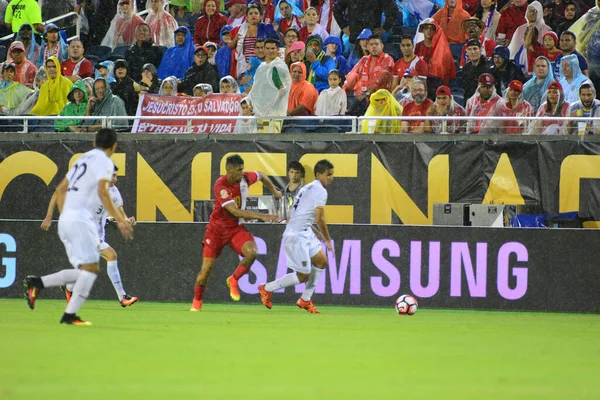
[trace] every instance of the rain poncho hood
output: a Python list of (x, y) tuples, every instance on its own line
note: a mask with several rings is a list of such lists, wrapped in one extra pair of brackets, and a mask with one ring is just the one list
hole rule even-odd
[(524, 84), (523, 89), (523, 96), (525, 100), (529, 102), (532, 106), (534, 110), (537, 110), (542, 102), (542, 100), (547, 91), (549, 84), (555, 80), (552, 65), (548, 59), (542, 56), (541, 56), (536, 59), (536, 63), (539, 60), (543, 60), (547, 63), (548, 69), (548, 73), (545, 79), (540, 83), (537, 82), (537, 76), (534, 68), (533, 76)]
[(233, 91), (233, 93), (240, 93), (240, 89), (238, 83), (232, 76), (228, 75), (220, 79), (219, 86), (219, 92), (222, 93), (221, 86), (224, 82), (228, 82), (231, 86)]
[(173, 76), (169, 76), (163, 80), (160, 87), (159, 94), (161, 96), (165, 96), (164, 89), (164, 87), (166, 83), (170, 83), (172, 85), (174, 93), (174, 94), (170, 96), (177, 96), (178, 90), (178, 82), (177, 78)]
[[(104, 78), (97, 78), (94, 82), (93, 92), (94, 96), (97, 96), (96, 89), (96, 84), (102, 81), (106, 89), (104, 97), (101, 101), (97, 99), (97, 101), (91, 115), (94, 116), (127, 116), (125, 104), (119, 97), (113, 94), (110, 86)], [(114, 120), (111, 125), (115, 128), (124, 127), (128, 126), (128, 120)], [(97, 120), (86, 120), (83, 125), (95, 125), (101, 123)]]
[(469, 12), (463, 9), (463, 4), (462, 0), (456, 0), (456, 4), (451, 14), (450, 15), (449, 1), (447, 1), (443, 8), (442, 8), (434, 14), (432, 18), (435, 20), (445, 33), (447, 38), (450, 43), (464, 43), (464, 32), (461, 26), (462, 22), (470, 17)]
[[(287, 116), (288, 102), (291, 86), (291, 77), (285, 62), (279, 58), (277, 58), (269, 63), (265, 62), (260, 65), (255, 76), (255, 84), (248, 96), (251, 98), (255, 115), (260, 117), (267, 116)], [(277, 69), (278, 74), (283, 86), (281, 89), (275, 86), (272, 78), (273, 74), (273, 69)]]
[(48, 74), (48, 79), (42, 86), (39, 93), (37, 103), (30, 112), (32, 114), (43, 116), (59, 114), (67, 102), (67, 97), (73, 84), (70, 80), (62, 76), (60, 63), (57, 57), (52, 56), (45, 62), (45, 66), (50, 61), (54, 62), (56, 66), (56, 76), (53, 80)]
[(159, 0), (160, 5), (158, 12), (155, 12), (152, 7), (152, 0), (147, 0), (146, 5), (146, 9), (148, 13), (145, 22), (149, 26), (153, 41), (156, 45), (170, 47), (175, 46), (174, 37), (174, 32), (178, 27), (178, 23), (172, 15), (165, 11), (164, 7), (166, 0)]
[[(114, 73), (115, 65), (113, 61), (106, 60), (98, 64), (96, 67), (94, 79), (103, 78), (110, 84), (110, 83), (114, 83), (116, 80), (114, 76)], [(100, 67), (103, 67), (107, 69), (107, 76), (103, 77), (99, 71)]]
[[(375, 117), (379, 116), (386, 117), (401, 117), (403, 108), (389, 91), (385, 89), (380, 89), (370, 96), (370, 103), (364, 117)], [(379, 133), (386, 134), (401, 133), (401, 121), (399, 118), (392, 120), (364, 120), (362, 123), (362, 133)], [(384, 104), (379, 103), (381, 100), (385, 100)]]
[(289, 0), (279, 0), (277, 3), (275, 10), (275, 14), (274, 18), (276, 23), (280, 23), (279, 22), (283, 17), (280, 10), (280, 5), (281, 3), (285, 3), (289, 4), (292, 9), (292, 15), (297, 17), (300, 18), (304, 16), (303, 12), (293, 1)]
[[(510, 58), (515, 60), (518, 65), (526, 65), (526, 51), (523, 51), (524, 55), (521, 55), (521, 59), (517, 60), (517, 54), (524, 44), (525, 32), (529, 23), (525, 23), (517, 28), (513, 36), (509, 46), (510, 54)], [(543, 37), (545, 33), (552, 31), (552, 29), (545, 22), (543, 16), (543, 5), (538, 1), (534, 1), (528, 5), (528, 8), (535, 8), (537, 17), (535, 23), (538, 33), (538, 43), (543, 46)]]
[(185, 32), (185, 40), (182, 46), (176, 45), (167, 49), (163, 57), (157, 72), (160, 79), (164, 79), (169, 76), (174, 76), (180, 79), (184, 79), (185, 73), (192, 64), (194, 60), (194, 45), (191, 33), (187, 27), (179, 27), (174, 34), (175, 38), (176, 33), (181, 31)]
[(16, 34), (15, 41), (21, 41), (22, 43), (21, 29), (25, 26), (29, 27), (32, 32), (32, 36), (29, 47), (26, 51), (25, 55), (28, 60), (37, 66), (41, 64), (40, 58), (42, 53), (41, 47), (35, 40), (34, 35), (33, 37), (35, 31), (32, 25), (28, 23), (24, 23), (20, 28), (19, 32)]
[(239, 116), (241, 117), (243, 116), (247, 118), (242, 119), (238, 119), (235, 126), (234, 133), (241, 134), (250, 134), (257, 133), (258, 129), (257, 126), (257, 122), (255, 118), (249, 118), (243, 114), (242, 105), (247, 104), (252, 109), (252, 104), (251, 99), (246, 97), (240, 101), (240, 109)]
[(137, 25), (144, 22), (142, 18), (137, 13), (137, 1), (130, 1), (133, 13), (125, 15), (122, 11), (118, 1), (116, 13), (112, 20), (109, 28), (101, 44), (113, 48), (113, 49), (120, 46), (131, 46), (136, 42), (135, 35), (135, 30)]
[[(78, 80), (72, 86), (68, 96), (69, 101), (61, 111), (59, 115), (62, 116), (70, 116), (77, 117), (85, 115), (88, 101), (88, 94), (86, 84), (83, 80)], [(63, 120), (57, 119), (54, 124), (56, 131), (69, 131), (69, 127), (73, 126), (77, 126), (81, 124), (82, 120), (78, 119)], [(75, 103), (74, 94), (74, 90), (80, 90), (84, 94), (83, 98), (79, 104)]]
[(563, 78), (558, 81), (562, 85), (565, 96), (566, 101), (569, 103), (573, 103), (579, 100), (579, 95), (578, 91), (581, 84), (589, 80), (588, 77), (583, 74), (580, 68), (578, 58), (576, 54), (572, 54), (565, 57), (563, 57), (561, 62), (568, 62), (571, 68), (572, 72), (572, 77), (570, 81), (564, 76), (564, 70), (561, 65), (561, 70), (563, 74)]
[(420, 23), (415, 36), (414, 41), (415, 46), (424, 40), (424, 36), (421, 32), (422, 26), (427, 24), (434, 25), (436, 28), (432, 41), (433, 54), (430, 62), (429, 63), (429, 75), (443, 79), (446, 85), (452, 79), (456, 78), (456, 70), (455, 65), (445, 33), (433, 18), (427, 18)]

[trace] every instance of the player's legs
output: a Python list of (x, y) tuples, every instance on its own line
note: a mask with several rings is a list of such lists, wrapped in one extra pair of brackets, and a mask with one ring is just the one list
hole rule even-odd
[(306, 283), (305, 289), (302, 294), (300, 299), (297, 302), (298, 307), (305, 309), (309, 312), (314, 313), (320, 313), (314, 306), (311, 299), (320, 276), (327, 266), (328, 262), (327, 257), (321, 248), (315, 255), (311, 257), (311, 262), (312, 266), (310, 275)]
[(240, 301), (239, 287), (238, 280), (244, 275), (248, 273), (258, 254), (258, 250), (253, 237), (244, 227), (240, 227), (231, 239), (230, 246), (235, 252), (243, 257), (233, 274), (227, 278), (226, 283), (230, 290), (230, 295), (233, 301)]
[(107, 263), (107, 273), (118, 297), (120, 303), (122, 307), (132, 306), (139, 299), (136, 297), (128, 296), (124, 290), (118, 266), (118, 256), (115, 250), (107, 242), (102, 242), (100, 248), (100, 255)]
[(216, 258), (208, 257), (203, 257), (203, 261), (202, 265), (201, 270), (197, 276), (195, 285), (194, 290), (194, 298), (192, 306), (191, 311), (199, 311), (202, 306), (202, 300), (204, 291), (211, 273), (216, 261)]
[(81, 271), (79, 277), (75, 283), (72, 296), (60, 321), (60, 323), (79, 325), (91, 325), (91, 323), (81, 320), (76, 314), (83, 305), (86, 299), (87, 299), (95, 281), (99, 270), (99, 262), (80, 265), (79, 270)]

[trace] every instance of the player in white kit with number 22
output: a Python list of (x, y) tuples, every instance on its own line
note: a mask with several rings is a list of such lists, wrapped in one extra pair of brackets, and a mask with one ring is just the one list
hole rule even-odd
[(66, 285), (74, 282), (73, 294), (59, 323), (75, 325), (92, 325), (76, 315), (88, 296), (97, 276), (100, 256), (100, 240), (94, 214), (102, 205), (115, 217), (122, 235), (127, 239), (132, 237), (133, 229), (112, 201), (109, 191), (109, 185), (113, 177), (114, 165), (110, 157), (116, 149), (117, 134), (113, 129), (102, 128), (97, 132), (94, 144), (95, 148), (78, 159), (56, 189), (58, 206), (61, 213), (58, 223), (59, 236), (64, 245), (69, 261), (75, 269), (66, 269), (43, 277), (29, 276), (24, 281), (26, 302), (32, 310), (41, 289)]
[[(315, 180), (300, 189), (293, 203), (291, 215), (283, 235), (283, 242), (288, 266), (296, 271), (288, 274), (274, 281), (259, 285), (259, 291), (263, 305), (270, 309), (272, 308), (272, 292), (279, 289), (296, 285), (302, 282), (306, 282), (306, 287), (301, 297), (295, 304), (311, 313), (319, 313), (312, 303), (312, 297), (320, 275), (327, 265), (327, 258), (323, 250), (317, 234), (321, 236), (328, 250), (333, 251), (331, 240), (324, 214), (324, 209), (328, 197), (326, 187), (333, 182), (334, 168), (333, 164), (327, 160), (321, 160), (314, 166)], [(313, 227), (315, 221), (320, 230), (320, 234)]]

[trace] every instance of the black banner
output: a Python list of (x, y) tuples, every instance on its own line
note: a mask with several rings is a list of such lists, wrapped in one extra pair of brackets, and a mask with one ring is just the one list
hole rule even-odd
[[(381, 224), (399, 223), (415, 225), (431, 225), (433, 204), (437, 202), (527, 204), (539, 205), (541, 212), (548, 214), (580, 210), (580, 199), (597, 198), (595, 180), (600, 178), (600, 142), (554, 141), (504, 141), (376, 142), (362, 141), (314, 142), (213, 140), (183, 141), (170, 140), (144, 141), (122, 140), (113, 159), (119, 168), (119, 187), (123, 195), (127, 212), (142, 221), (194, 221), (195, 202), (212, 200), (212, 185), (224, 171), (224, 160), (230, 153), (240, 153), (245, 160), (247, 170), (261, 169), (282, 187), (286, 182), (286, 165), (293, 160), (300, 160), (307, 168), (307, 181), (313, 180), (312, 166), (321, 158), (329, 158), (335, 165), (336, 179), (329, 196), (327, 215), (330, 222), (349, 224), (358, 223)], [(83, 141), (42, 141), (38, 142), (0, 142), (0, 218), (41, 219), (45, 214), (47, 205), (54, 189), (78, 154), (90, 150), (90, 143)], [(251, 187), (251, 194), (263, 194), (262, 185)], [(595, 207), (586, 207), (586, 213), (595, 213)], [(581, 180), (594, 181), (582, 186)], [(599, 219), (594, 214), (589, 219)]]
[[(330, 230), (334, 240), (335, 254), (329, 254), (329, 269), (322, 275), (316, 290), (315, 303), (361, 306), (377, 306), (392, 307), (397, 296), (410, 292), (417, 297), (423, 308), (460, 308), (600, 312), (600, 299), (597, 286), (600, 278), (597, 232), (588, 230), (391, 226), (357, 226), (332, 226)], [(182, 301), (191, 303), (195, 278), (200, 268), (204, 223), (183, 224), (147, 223), (136, 226), (134, 241), (125, 243), (115, 229), (109, 228), (107, 239), (119, 254), (119, 266), (126, 291), (144, 301)], [(41, 275), (70, 267), (54, 224), (49, 233), (41, 230), (38, 222), (0, 221), (0, 297), (22, 297), (22, 279), (28, 274)], [(260, 254), (249, 275), (241, 280), (242, 302), (258, 302), (257, 288), (259, 284), (288, 273), (281, 243), (282, 225), (254, 224), (248, 228), (254, 234)], [(237, 255), (227, 248), (218, 260), (205, 293), (205, 302), (230, 302), (225, 280), (238, 265)], [(116, 299), (102, 261), (101, 273), (92, 294), (95, 299)], [(274, 302), (293, 304), (304, 288), (299, 286), (274, 295)], [(57, 298), (61, 296), (59, 289), (48, 289), (41, 294), (46, 298)]]

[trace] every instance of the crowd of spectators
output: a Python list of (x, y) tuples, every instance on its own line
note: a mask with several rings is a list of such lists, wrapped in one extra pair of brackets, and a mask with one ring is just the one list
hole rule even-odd
[[(240, 115), (257, 119), (240, 119), (234, 132), (293, 131), (299, 125), (287, 116), (318, 116), (323, 118), (311, 124), (304, 122), (300, 130), (311, 130), (331, 116), (397, 117), (393, 119), (367, 119), (359, 128), (366, 133), (437, 133), (578, 134), (600, 133), (600, 122), (564, 123), (548, 119), (533, 122), (523, 117), (600, 117), (600, 101), (596, 100), (596, 87), (600, 82), (600, 0), (541, 0), (451, 0), (432, 2), (427, 16), (414, 11), (415, 26), (401, 26), (407, 9), (417, 10), (416, 0), (249, 0), (143, 0), (0, 0), (4, 30), (15, 37), (4, 43), (7, 50), (0, 71), (0, 112), (4, 115), (62, 115), (73, 119), (55, 121), (55, 130), (79, 132), (95, 129), (99, 121), (77, 119), (83, 116), (135, 116), (141, 94), (203, 97), (211, 93), (241, 93)], [(42, 21), (74, 10), (80, 15), (83, 27), (81, 38), (67, 42), (61, 25)], [(503, 119), (476, 120), (468, 117), (499, 117)], [(424, 117), (458, 117), (450, 120)], [(125, 129), (128, 121), (119, 121)]]

